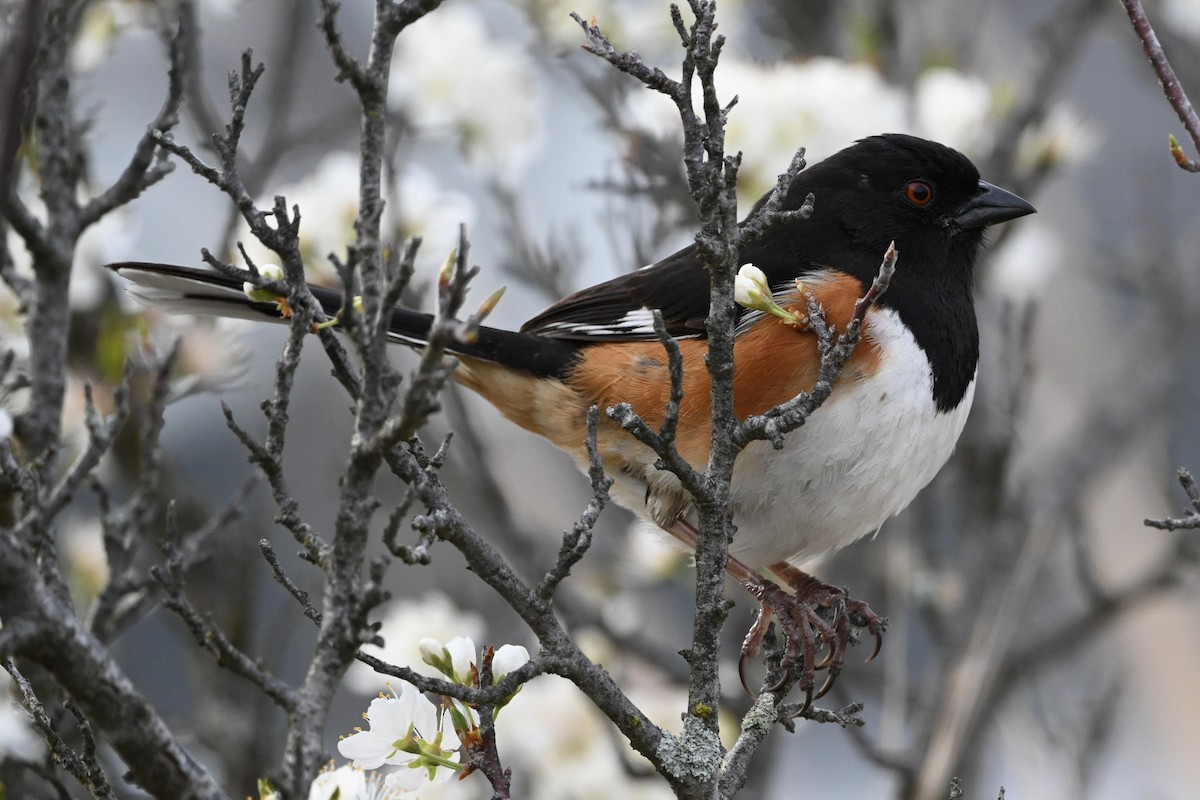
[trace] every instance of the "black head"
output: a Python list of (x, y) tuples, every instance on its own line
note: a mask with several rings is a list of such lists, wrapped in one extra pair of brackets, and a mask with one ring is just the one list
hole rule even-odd
[(816, 197), (812, 219), (778, 228), (778, 235), (762, 245), (762, 260), (776, 267), (771, 280), (789, 271), (831, 268), (852, 274), (869, 286), (890, 242), (895, 242), (899, 256), (897, 271), (881, 304), (898, 312), (934, 365), (936, 399), (943, 410), (957, 406), (973, 377), (979, 349), (972, 297), (974, 265), (987, 227), (1034, 212), (1033, 207), (1021, 198), (980, 179), (979, 171), (965, 155), (943, 145), (908, 135), (886, 134), (864, 139), (799, 174), (790, 191), (785, 206), (798, 207), (810, 192)]
[(816, 195), (817, 214), (834, 215), (855, 243), (881, 253), (894, 240), (902, 254), (920, 255), (923, 263), (932, 268), (939, 259), (939, 249), (949, 256), (951, 248), (971, 261), (986, 227), (1034, 212), (1034, 208), (1020, 197), (980, 179), (978, 169), (964, 154), (938, 143), (903, 134), (885, 134), (861, 140), (802, 173), (789, 195), (789, 201), (798, 204), (810, 191)]

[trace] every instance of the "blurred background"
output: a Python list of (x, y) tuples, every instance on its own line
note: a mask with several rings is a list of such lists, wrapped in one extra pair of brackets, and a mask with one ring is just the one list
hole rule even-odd
[[(728, 41), (716, 82), (727, 100), (737, 93), (726, 149), (744, 151), (739, 189), (744, 213), (803, 145), (812, 163), (871, 133), (905, 130), (965, 151), (987, 179), (1026, 196), (1040, 211), (996, 234), (977, 280), (984, 352), (974, 413), (954, 459), (911, 508), (869, 538), (811, 567), (891, 619), (880, 659), (848, 668), (824, 706), (866, 703), (861, 730), (801, 722), (793, 735), (778, 729), (758, 756), (746, 797), (897, 797), (946, 797), (951, 775), (974, 797), (1065, 798), (1194, 798), (1200, 790), (1200, 627), (1197, 623), (1197, 532), (1151, 530), (1143, 518), (1177, 516), (1187, 499), (1174, 479), (1178, 466), (1200, 469), (1197, 336), (1200, 325), (1200, 177), (1178, 169), (1167, 151), (1168, 133), (1184, 138), (1117, 0), (723, 0), (717, 18)], [(430, 309), (436, 271), (467, 222), (478, 301), (504, 283), (510, 288), (490, 322), (513, 328), (563, 294), (654, 261), (691, 241), (695, 219), (682, 174), (680, 135), (672, 106), (586, 54), (570, 11), (597, 22), (615, 44), (676, 75), (681, 52), (665, 4), (640, 0), (452, 0), (401, 35), (388, 101), (394, 120), (385, 214), (391, 238), (425, 237), (408, 303)], [(157, 316), (131, 304), (102, 264), (129, 259), (199, 265), (202, 246), (234, 260), (239, 239), (253, 258), (264, 258), (224, 196), (181, 164), (167, 180), (87, 233), (73, 275), (75, 405), (67, 429), (82, 443), (82, 384), (116, 385), (122, 363), (184, 338), (164, 439), (166, 486), (185, 527), (199, 525), (223, 507), (254, 470), (221, 418), (220, 399), (254, 432), (285, 329)], [(202, 66), (176, 137), (211, 159), (206, 137), (228, 121), (226, 77), (248, 47), (267, 69), (248, 110), (242, 174), (267, 208), (276, 194), (300, 206), (306, 265), (313, 280), (337, 283), (326, 254), (343, 252), (357, 208), (357, 108), (318, 37), (316, 4), (294, 0), (204, 0)], [(576, 636), (658, 724), (676, 728), (685, 704), (681, 650), (690, 642), (693, 573), (686, 557), (614, 506), (604, 512), (595, 546), (569, 580), (559, 610)], [(531, 578), (554, 562), (561, 533), (581, 512), (591, 491), (565, 455), (506, 422), (477, 398), (452, 389), (427, 441), (456, 431), (445, 476), (461, 509)], [(282, 751), (283, 716), (244, 682), (216, 668), (174, 616), (159, 609), (117, 640), (118, 656), (136, 682), (239, 796)], [(568, 682), (545, 676), (528, 685), (501, 718), (500, 743), (522, 798), (664, 797), (669, 795)], [(163, 46), (156, 29), (167, 10), (146, 1), (92, 2), (73, 52), (74, 98), (87, 130), (96, 187), (116, 178), (167, 90)], [(260, 487), (188, 588), (238, 644), (291, 681), (303, 673), (315, 633), (256, 552), (264, 536), (285, 556), (295, 549)], [(393, 566), (382, 616), (387, 660), (418, 667), (417, 640), (469, 634), (478, 643), (534, 643), (448, 546), (435, 547), (432, 567)], [(291, 412), (287, 474), (307, 520), (330, 530), (352, 416), (316, 347), (307, 354)], [(1200, 94), (1200, 0), (1149, 0), (1147, 10), (1185, 87)], [(103, 585), (106, 570), (95, 509), (81, 503), (62, 532), (76, 601), (83, 610)], [(351, 730), (384, 679), (352, 671), (327, 731), (330, 746)], [(732, 585), (726, 729), (747, 706), (735, 673), (737, 647), (755, 609)], [(340, 19), (346, 41), (361, 55), (370, 35), (370, 3), (345, 3)], [(36, 753), (18, 714), (0, 711), (0, 757)], [(24, 352), (15, 299), (0, 289), (3, 344)], [(485, 782), (474, 779), (430, 789), (429, 797), (487, 797)], [(300, 586), (318, 588), (320, 576), (296, 558), (283, 561)], [(380, 482), (379, 497), (398, 503), (404, 487)], [(19, 189), (35, 203), (37, 185), (26, 175)], [(118, 457), (106, 470), (135, 482)], [(28, 258), (10, 231), (13, 255)]]

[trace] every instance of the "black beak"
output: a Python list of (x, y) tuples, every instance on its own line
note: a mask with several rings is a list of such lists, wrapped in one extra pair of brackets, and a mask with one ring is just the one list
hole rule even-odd
[(979, 184), (979, 193), (962, 205), (950, 218), (960, 228), (967, 229), (984, 227), (1012, 220), (1036, 212), (1035, 208), (1020, 196), (980, 179)]

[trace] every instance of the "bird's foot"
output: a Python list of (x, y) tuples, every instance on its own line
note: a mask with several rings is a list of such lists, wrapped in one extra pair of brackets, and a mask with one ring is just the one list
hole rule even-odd
[[(749, 691), (745, 671), (747, 663), (758, 655), (771, 620), (777, 619), (786, 642), (780, 666), (783, 678), (771, 689), (776, 689), (792, 678), (797, 678), (806, 698), (801, 713), (831, 689), (845, 662), (846, 652), (857, 628), (863, 628), (875, 638), (875, 647), (867, 662), (873, 660), (880, 651), (886, 620), (875, 614), (865, 602), (850, 598), (844, 589), (827, 584), (791, 566), (772, 567), (794, 589), (794, 594), (764, 578), (743, 582), (761, 603), (760, 610), (743, 643), (739, 669), (743, 685)], [(816, 689), (816, 673), (827, 669), (827, 676), (820, 689)], [(819, 662), (816, 657), (821, 650), (827, 650)]]

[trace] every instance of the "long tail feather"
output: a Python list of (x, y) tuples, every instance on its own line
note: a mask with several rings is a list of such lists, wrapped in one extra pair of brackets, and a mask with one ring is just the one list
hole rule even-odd
[[(134, 298), (145, 305), (171, 313), (211, 315), (260, 321), (283, 322), (275, 303), (252, 301), (243, 291), (241, 283), (217, 272), (173, 265), (144, 262), (122, 262), (108, 265), (115, 272), (131, 282), (127, 290)], [(476, 358), (541, 377), (559, 377), (567, 373), (577, 362), (578, 348), (571, 343), (536, 335), (481, 327), (476, 342), (456, 344), (452, 349), (455, 354)], [(416, 347), (426, 344), (433, 318), (430, 314), (397, 307), (392, 312), (388, 333), (394, 341)], [(333, 315), (341, 307), (341, 293), (311, 284), (310, 289), (328, 315)]]

